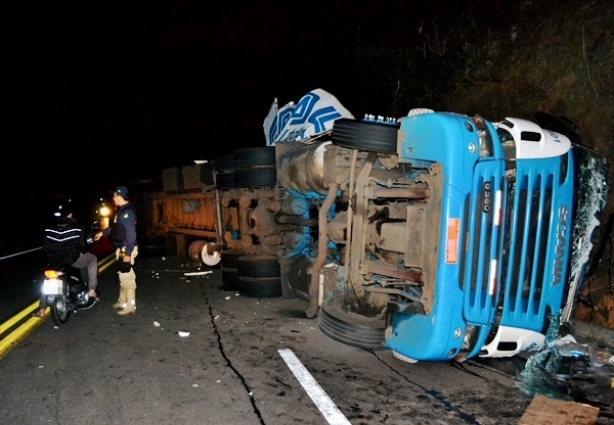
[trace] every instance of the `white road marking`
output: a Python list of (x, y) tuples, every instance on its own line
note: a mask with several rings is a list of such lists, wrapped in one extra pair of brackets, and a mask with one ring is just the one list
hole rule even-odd
[(41, 247), (31, 249), (16, 253), (0, 257), (0, 260), (2, 260), (17, 256), (35, 251), (43, 249), (42, 245)]
[(321, 387), (291, 350), (287, 349), (279, 349), (279, 353), (289, 368), (317, 407), (325, 418), (328, 424), (335, 425), (344, 425), (351, 424)]

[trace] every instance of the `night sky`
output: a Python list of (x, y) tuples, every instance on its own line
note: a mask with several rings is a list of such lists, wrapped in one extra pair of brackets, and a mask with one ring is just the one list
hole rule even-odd
[(164, 168), (190, 164), (195, 159), (210, 159), (233, 152), (234, 148), (265, 145), (262, 122), (275, 96), (281, 104), (297, 100), (308, 91), (320, 87), (334, 94), (356, 116), (372, 111), (352, 110), (361, 90), (352, 85), (352, 58), (358, 48), (415, 42), (421, 20), (438, 13), (445, 2), (459, 6), (459, 2), (423, 1), (419, 11), (411, 2), (396, 0), (368, 1), (277, 1), (265, 0), (213, 2), (181, 1), (78, 1), (74, 2), (7, 0), (0, 5), (0, 52), (2, 56), (0, 135), (4, 148), (1, 188), (5, 198), (17, 199), (26, 207), (61, 193), (88, 199), (107, 192), (116, 185), (146, 178), (159, 178)]

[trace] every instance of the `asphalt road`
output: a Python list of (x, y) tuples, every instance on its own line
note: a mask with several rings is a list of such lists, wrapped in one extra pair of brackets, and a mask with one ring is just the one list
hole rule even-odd
[(0, 322), (5, 321), (39, 297), (42, 274), (42, 270), (45, 263), (43, 252), (39, 249), (20, 255), (4, 259), (0, 263)]
[[(211, 274), (192, 277), (184, 274), (200, 270), (180, 258), (144, 257), (137, 260), (137, 313), (123, 317), (117, 316), (111, 306), (118, 294), (117, 278), (113, 266), (100, 275), (101, 302), (90, 310), (73, 314), (67, 324), (59, 328), (48, 317), (0, 360), (0, 387), (4, 388), (0, 403), (0, 421), (4, 424), (173, 424), (259, 424), (276, 425), (299, 424), (516, 424), (532, 399), (516, 385), (525, 360), (517, 358), (494, 361), (467, 361), (463, 363), (403, 363), (386, 350), (371, 351), (342, 344), (326, 336), (319, 330), (316, 319), (305, 319), (306, 302), (297, 298), (256, 299), (239, 296), (236, 291), (223, 290), (220, 269), (201, 268)], [(612, 419), (602, 418), (600, 424), (612, 423)]]

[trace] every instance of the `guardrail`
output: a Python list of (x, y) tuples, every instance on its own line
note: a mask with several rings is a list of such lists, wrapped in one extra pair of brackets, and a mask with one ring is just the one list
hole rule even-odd
[[(39, 300), (36, 300), (23, 310), (0, 325), (0, 360), (16, 344), (28, 335), (34, 329), (42, 323), (44, 319), (31, 316), (39, 306)], [(116, 261), (114, 253), (98, 261), (98, 274), (102, 273)], [(0, 257), (0, 260), (42, 249), (42, 247), (2, 257)], [(45, 312), (45, 319), (50, 311), (49, 306)]]

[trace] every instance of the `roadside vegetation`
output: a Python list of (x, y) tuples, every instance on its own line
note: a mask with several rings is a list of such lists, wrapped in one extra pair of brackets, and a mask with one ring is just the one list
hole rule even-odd
[[(537, 110), (567, 117), (576, 124), (584, 144), (601, 152), (608, 161), (609, 182), (613, 182), (614, 94), (614, 9), (606, 0), (564, 1), (524, 1), (517, 2), (496, 1), (488, 4), (473, 2), (462, 7), (440, 8), (430, 20), (399, 28), (397, 40), (375, 44), (362, 44), (369, 32), (369, 16), (378, 13), (378, 1), (366, 7), (357, 25), (355, 46), (346, 52), (351, 78), (338, 82), (342, 89), (333, 93), (353, 111), (395, 116), (405, 115), (408, 108), (419, 107), (481, 115), (494, 122), (509, 116), (532, 119)], [(612, 280), (612, 248), (609, 221), (614, 209), (611, 192), (593, 243), (600, 247), (596, 265), (582, 285), (582, 301), (578, 303), (574, 314), (576, 318), (614, 329), (614, 284)], [(404, 22), (403, 13), (411, 14), (411, 9), (399, 5), (400, 10), (379, 12), (394, 13), (394, 22)]]

